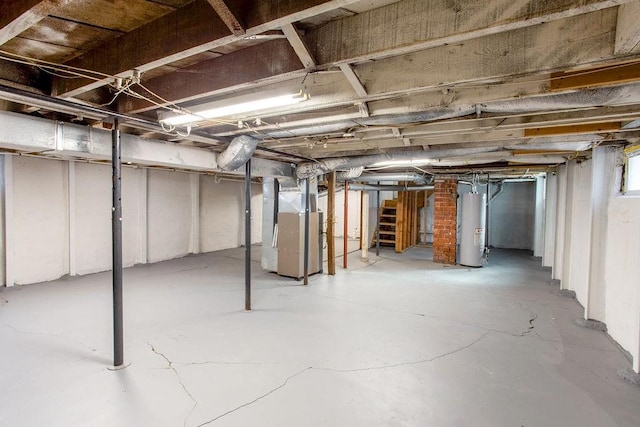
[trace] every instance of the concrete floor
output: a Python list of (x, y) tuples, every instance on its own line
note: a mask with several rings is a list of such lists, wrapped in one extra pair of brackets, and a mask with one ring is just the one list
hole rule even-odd
[(539, 261), (521, 252), (493, 251), (490, 266), (480, 269), (441, 266), (425, 260), (430, 251), (418, 247), (398, 256), (388, 249), (364, 264), (357, 253), (350, 255), (350, 269), (333, 276), (313, 275), (309, 286), (259, 270), (259, 248), (255, 248), (253, 313), (243, 311), (242, 249), (230, 250), (128, 269), (125, 274), (125, 357), (132, 365), (118, 372), (106, 369), (112, 359), (110, 273), (0, 290), (0, 391), (0, 426), (373, 426), (640, 426), (640, 388), (621, 381), (615, 372), (631, 365), (605, 334), (574, 325), (582, 310), (574, 300), (557, 295)]

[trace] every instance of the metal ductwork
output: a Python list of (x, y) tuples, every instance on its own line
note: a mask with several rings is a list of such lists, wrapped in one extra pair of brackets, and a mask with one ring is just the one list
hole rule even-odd
[(360, 178), (362, 173), (364, 169), (364, 167), (358, 167), (356, 168), (352, 168), (346, 171), (343, 171), (338, 174), (338, 179), (341, 180), (349, 180), (353, 179)]
[(425, 176), (421, 174), (417, 173), (366, 173), (356, 178), (355, 181), (362, 182), (368, 182), (372, 183), (381, 182), (391, 182), (408, 181), (413, 182), (417, 184), (425, 185), (429, 184), (431, 180)]
[(387, 114), (366, 118), (348, 119), (320, 124), (301, 124), (285, 129), (279, 129), (265, 132), (270, 138), (288, 138), (293, 134), (301, 136), (343, 131), (350, 128), (362, 126), (396, 126), (404, 124), (430, 122), (434, 121), (468, 116), (479, 115), (483, 113), (530, 113), (590, 107), (595, 105), (606, 106), (622, 105), (640, 102), (640, 84), (635, 83), (616, 87), (601, 88), (523, 98), (503, 101), (498, 101), (479, 104), (469, 104), (450, 107), (434, 107), (424, 111), (401, 114)]
[(222, 170), (228, 171), (232, 171), (237, 169), (244, 165), (253, 155), (259, 142), (260, 141), (247, 135), (242, 135), (233, 139), (225, 150), (219, 154), (217, 159), (218, 165)]
[(437, 150), (431, 150), (427, 152), (399, 152), (362, 156), (330, 158), (320, 160), (316, 162), (301, 163), (296, 170), (296, 174), (299, 179), (321, 175), (339, 169), (348, 169), (358, 167), (365, 167), (377, 163), (389, 161), (413, 161), (417, 162), (427, 160), (431, 160), (448, 157), (453, 157), (493, 152), (499, 149), (496, 147), (485, 147), (481, 148), (459, 149)]
[(435, 187), (432, 185), (412, 186), (396, 185), (388, 185), (366, 184), (349, 184), (349, 190), (360, 191), (416, 191), (433, 190)]

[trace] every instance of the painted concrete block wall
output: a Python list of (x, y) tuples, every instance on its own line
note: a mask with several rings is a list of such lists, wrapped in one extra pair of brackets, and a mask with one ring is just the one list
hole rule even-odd
[[(71, 235), (75, 245), (76, 274), (86, 274), (110, 269), (112, 264), (111, 259), (111, 193), (112, 187), (111, 170), (110, 166), (81, 163), (76, 163), (74, 167), (75, 171), (75, 203), (70, 207), (74, 210), (75, 224), (71, 221), (71, 227), (75, 228)], [(128, 213), (129, 209), (125, 206), (123, 213)], [(129, 222), (124, 220), (123, 225)]]
[[(5, 160), (9, 165), (6, 177), (2, 166), (1, 191), (11, 195), (6, 201), (11, 211), (9, 221), (0, 234), (3, 247), (9, 241), (4, 261), (12, 268), (2, 274), (3, 283), (9, 278), (11, 284), (26, 284), (52, 280), (68, 274), (86, 274), (111, 269), (111, 166), (6, 155)], [(216, 183), (212, 177), (202, 175), (124, 167), (122, 171), (123, 239), (123, 260), (125, 266), (179, 257), (189, 253), (238, 247), (244, 244), (244, 182), (228, 182)], [(261, 242), (262, 200), (262, 186), (257, 184), (253, 186), (252, 207), (252, 243)], [(202, 193), (197, 191), (202, 181)]]
[[(490, 205), (488, 222), (489, 228), (489, 242), (491, 246), (499, 248), (520, 249), (533, 250), (535, 206), (535, 182), (505, 182), (501, 193), (494, 198)], [(496, 194), (498, 187), (492, 184), (491, 195)]]
[(189, 174), (180, 172), (150, 170), (148, 177), (148, 234), (149, 248), (148, 256), (149, 262), (156, 262), (186, 255), (189, 253), (190, 234), (192, 223), (192, 218)]
[[(202, 175), (200, 179), (200, 252), (206, 252), (241, 246), (244, 245), (244, 207), (245, 199), (243, 182), (227, 181), (219, 181), (214, 176)], [(252, 187), (252, 243), (260, 243), (262, 238), (262, 186), (255, 183)]]
[(63, 276), (69, 272), (68, 196), (67, 187), (67, 163), (58, 161), (14, 156), (13, 161), (13, 257), (14, 263), (13, 268), (16, 285), (39, 282)]
[[(71, 163), (75, 182), (70, 188), (75, 189), (74, 202), (70, 207), (73, 211), (73, 220), (69, 221), (72, 228), (71, 237), (76, 246), (70, 255), (70, 263), (75, 263), (75, 272), (79, 275), (87, 274), (111, 269), (111, 197), (112, 183), (110, 166), (82, 163)], [(141, 187), (146, 170), (124, 167), (122, 171), (123, 238), (123, 265), (127, 267), (135, 264), (147, 262), (141, 254), (143, 247), (142, 238), (146, 239), (146, 234), (140, 232), (146, 225), (146, 214), (142, 219), (141, 203), (146, 203), (146, 189)]]

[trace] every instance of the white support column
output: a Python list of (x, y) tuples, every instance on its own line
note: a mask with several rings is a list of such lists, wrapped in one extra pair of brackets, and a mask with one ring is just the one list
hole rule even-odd
[(368, 260), (369, 236), (369, 194), (366, 190), (361, 192), (362, 197), (361, 204), (362, 209), (361, 216), (361, 248), (361, 258), (364, 260)]
[(67, 161), (68, 181), (68, 235), (69, 243), (68, 241), (69, 255), (69, 276), (77, 276), (77, 255), (76, 232), (76, 174), (75, 161)]
[(200, 174), (190, 173), (191, 213), (191, 231), (189, 252), (195, 254), (200, 253), (200, 245), (199, 241), (200, 235), (200, 213), (199, 209), (200, 203)]
[(552, 278), (561, 282), (564, 268), (564, 262), (565, 228), (567, 201), (567, 164), (563, 164), (558, 167), (557, 184), (557, 198), (556, 225), (554, 259), (552, 274)]
[(14, 227), (13, 220), (14, 216), (13, 183), (13, 157), (8, 154), (4, 154), (4, 209), (5, 218), (4, 239), (5, 261), (5, 285), (8, 287), (14, 286), (15, 282), (14, 269), (15, 262), (14, 255), (14, 235), (13, 231)]
[[(635, 354), (633, 354), (633, 369), (636, 373), (640, 374), (640, 292), (636, 292), (636, 311), (635, 309), (636, 316), (635, 320), (636, 332), (636, 337), (635, 348), (632, 350), (635, 350)], [(640, 228), (636, 228), (637, 235), (636, 239), (640, 240)], [(636, 273), (640, 275), (640, 266), (636, 266)], [(636, 281), (638, 276), (636, 275)]]
[(607, 226), (610, 195), (613, 190), (615, 181), (616, 153), (609, 147), (595, 147), (593, 151), (592, 193), (591, 197), (592, 203), (591, 242), (590, 254), (588, 296), (585, 306), (585, 319), (591, 319), (605, 321), (606, 309), (605, 267), (604, 260), (607, 249)]
[(536, 181), (535, 204), (534, 235), (534, 240), (533, 255), (536, 257), (542, 257), (544, 248), (544, 233), (545, 211), (545, 176), (539, 176)]
[(140, 196), (139, 201), (140, 205), (139, 206), (138, 231), (139, 251), (139, 262), (143, 264), (148, 263), (148, 169), (142, 168), (137, 171), (140, 175), (139, 186), (140, 184), (139, 192)]
[(544, 229), (545, 231), (543, 256), (542, 263), (543, 267), (552, 267), (554, 263), (555, 236), (556, 226), (557, 200), (557, 174), (551, 173), (546, 173), (546, 180), (545, 215), (545, 224)]

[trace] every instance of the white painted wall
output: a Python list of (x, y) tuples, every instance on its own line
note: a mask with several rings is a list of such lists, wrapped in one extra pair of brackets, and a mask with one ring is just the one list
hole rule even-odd
[(190, 236), (192, 224), (192, 211), (190, 193), (190, 181), (189, 174), (181, 172), (150, 170), (148, 177), (148, 262), (156, 262), (186, 255), (189, 253)]
[[(535, 182), (504, 182), (503, 191), (490, 203), (489, 216), (489, 241), (491, 246), (499, 248), (522, 249), (533, 250), (534, 236), (535, 196)], [(498, 187), (492, 184), (491, 195), (496, 194)]]
[[(111, 269), (111, 166), (5, 155), (5, 161), (10, 166), (6, 175), (3, 161), (1, 186), (2, 194), (10, 210), (6, 226), (2, 228), (1, 239), (4, 257), (11, 269), (2, 273), (3, 283), (10, 279), (9, 285), (33, 283), (55, 279), (67, 274), (86, 274)], [(125, 266), (180, 257), (189, 253), (238, 247), (244, 244), (244, 182), (217, 182), (210, 176), (168, 171), (131, 168), (123, 167), (122, 172), (123, 240), (123, 260)], [(254, 184), (252, 200), (252, 243), (261, 242), (262, 204), (262, 187)]]
[[(244, 245), (244, 207), (245, 201), (244, 186), (242, 182), (219, 180), (212, 176), (202, 175), (200, 179), (200, 248), (203, 253), (233, 247), (239, 247)], [(251, 224), (252, 232), (252, 243), (261, 242), (262, 222), (262, 186), (255, 183), (252, 187), (252, 220)]]
[(63, 162), (17, 156), (13, 160), (13, 206), (7, 208), (13, 210), (13, 268), (15, 284), (27, 284), (53, 279), (69, 273), (69, 241), (67, 175), (67, 163)]
[(610, 335), (624, 348), (632, 354), (634, 361), (634, 370), (640, 373), (640, 229), (637, 224), (640, 217), (640, 197), (625, 197), (619, 194), (622, 178), (622, 169), (621, 164), (618, 160), (615, 170), (615, 178), (610, 189), (610, 195), (606, 221), (606, 242), (604, 258), (604, 275), (605, 321)]
[[(350, 191), (348, 193), (348, 238), (355, 239), (360, 237), (360, 217), (361, 195), (360, 191)], [(344, 233), (344, 190), (336, 191), (335, 212), (336, 217), (335, 232), (335, 237), (343, 237)], [(318, 208), (325, 213), (324, 224), (325, 231), (327, 218), (326, 213), (328, 212), (327, 207), (328, 202), (326, 194), (321, 194), (318, 199)], [(372, 201), (375, 205), (375, 196), (370, 197), (370, 204)]]
[(640, 217), (640, 197), (627, 197), (620, 194), (622, 178), (622, 152), (621, 148), (599, 147), (594, 149), (593, 159), (580, 163), (573, 161), (558, 169), (557, 218), (554, 271), (562, 273), (562, 288), (574, 290), (578, 300), (585, 308), (584, 317), (605, 322), (610, 336), (632, 355), (634, 371), (640, 372), (640, 261), (640, 229), (637, 222)]

